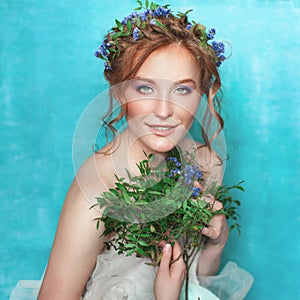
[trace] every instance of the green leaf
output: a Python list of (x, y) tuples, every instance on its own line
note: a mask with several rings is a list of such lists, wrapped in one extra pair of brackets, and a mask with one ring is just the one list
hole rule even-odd
[(123, 26), (121, 22), (120, 21), (116, 19), (115, 21), (117, 28), (121, 31), (123, 31)]
[(137, 238), (131, 235), (128, 235), (127, 238), (132, 241), (137, 241)]
[(148, 256), (148, 254), (144, 252), (144, 250), (140, 248), (137, 248), (136, 250), (138, 254), (142, 255), (143, 256)]
[(128, 18), (127, 23), (126, 27), (127, 25), (127, 29), (130, 33), (132, 28), (131, 20), (129, 19)]
[(160, 27), (164, 29), (167, 29), (167, 27), (162, 23), (156, 19), (155, 20), (155, 24)]
[(123, 32), (118, 32), (116, 33), (111, 36), (112, 40), (116, 40), (118, 38), (123, 35)]
[(131, 250), (126, 253), (126, 256), (129, 256), (136, 252), (136, 250), (134, 249)]
[(129, 204), (131, 204), (131, 199), (125, 189), (122, 193), (125, 201)]
[(136, 244), (130, 243), (129, 244), (125, 244), (124, 247), (127, 248), (135, 248), (136, 246)]
[(158, 191), (148, 191), (149, 194), (158, 195), (163, 195), (163, 193)]
[(142, 246), (146, 246), (147, 248), (148, 244), (142, 240), (138, 240), (138, 244), (140, 244)]

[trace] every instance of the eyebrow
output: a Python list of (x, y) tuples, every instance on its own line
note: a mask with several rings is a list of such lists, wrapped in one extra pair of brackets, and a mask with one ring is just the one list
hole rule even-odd
[[(188, 82), (192, 82), (196, 87), (196, 81), (191, 78), (187, 78), (185, 79), (180, 80), (176, 81), (172, 81), (176, 84), (180, 84)], [(132, 79), (137, 80), (139, 80), (148, 82), (152, 84), (156, 84), (156, 81), (150, 78), (136, 77)], [(167, 80), (169, 79), (164, 79)], [(168, 80), (171, 81), (173, 80)]]

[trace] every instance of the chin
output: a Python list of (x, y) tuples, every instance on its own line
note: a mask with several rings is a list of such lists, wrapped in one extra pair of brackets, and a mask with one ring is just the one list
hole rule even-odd
[(174, 148), (178, 143), (174, 143), (176, 142), (169, 139), (163, 138), (164, 139), (159, 139), (155, 141), (152, 140), (150, 143), (147, 143), (147, 147), (149, 152), (156, 153), (166, 153)]

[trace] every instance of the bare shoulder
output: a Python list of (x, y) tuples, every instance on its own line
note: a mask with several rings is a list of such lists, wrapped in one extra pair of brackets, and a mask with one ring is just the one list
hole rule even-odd
[(79, 188), (81, 192), (90, 204), (95, 204), (95, 198), (105, 191), (111, 186), (114, 179), (114, 173), (112, 165), (111, 156), (98, 153), (95, 153), (86, 160), (79, 170), (75, 177), (74, 181), (74, 185), (77, 189)]

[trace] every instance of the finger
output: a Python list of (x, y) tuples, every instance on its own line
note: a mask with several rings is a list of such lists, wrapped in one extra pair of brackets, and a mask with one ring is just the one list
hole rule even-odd
[(182, 250), (180, 245), (177, 241), (173, 247), (173, 251), (172, 258), (174, 261), (174, 262), (171, 266), (171, 275), (175, 278), (179, 278), (183, 279), (186, 272), (186, 266), (183, 259)]
[(182, 259), (182, 250), (180, 244), (177, 242), (176, 241), (173, 247), (172, 259), (175, 260)]
[(167, 243), (164, 247), (162, 252), (162, 256), (160, 264), (160, 270), (163, 271), (169, 271), (170, 263), (172, 255), (172, 249), (171, 245)]
[(204, 227), (202, 230), (202, 234), (209, 238), (214, 238), (214, 233), (215, 233), (213, 229), (212, 231), (212, 229), (208, 227)]
[(164, 246), (165, 246), (167, 242), (164, 240), (163, 240), (159, 242), (158, 245), (159, 247), (164, 248)]

